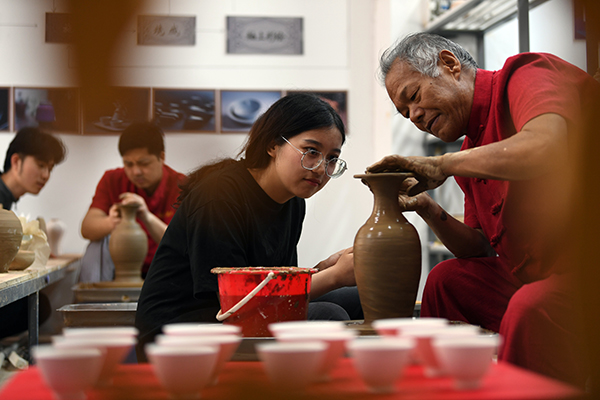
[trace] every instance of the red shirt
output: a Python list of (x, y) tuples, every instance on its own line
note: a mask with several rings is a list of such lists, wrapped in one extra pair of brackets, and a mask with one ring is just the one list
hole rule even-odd
[[(600, 95), (600, 85), (587, 73), (551, 54), (537, 53), (523, 53), (508, 59), (500, 71), (478, 70), (475, 82), (474, 99), (467, 131), (462, 150), (497, 142), (510, 137), (520, 131), (525, 124), (536, 116), (547, 113), (557, 113), (567, 120), (569, 138), (575, 135), (589, 99)], [(482, 229), (505, 266), (525, 283), (546, 278), (553, 270), (543, 261), (561, 246), (560, 240), (551, 234), (554, 229), (545, 229), (554, 209), (561, 206), (554, 194), (561, 189), (554, 176), (549, 175), (531, 180), (517, 181), (503, 181), (458, 177), (454, 177), (465, 194), (465, 223), (474, 228)]]
[[(126, 192), (131, 192), (139, 195), (144, 199), (150, 212), (157, 216), (157, 217), (168, 225), (175, 212), (174, 204), (180, 192), (178, 185), (185, 179), (185, 175), (178, 172), (163, 164), (163, 173), (161, 181), (155, 192), (149, 197), (143, 189), (137, 188), (127, 177), (123, 168), (118, 168), (106, 171), (97, 186), (90, 208), (94, 207), (100, 209), (108, 214), (110, 207), (114, 204), (120, 202), (119, 195)], [(141, 222), (140, 224), (148, 236), (148, 252), (142, 268), (142, 272), (147, 272), (156, 251), (158, 245), (148, 234), (146, 227)]]

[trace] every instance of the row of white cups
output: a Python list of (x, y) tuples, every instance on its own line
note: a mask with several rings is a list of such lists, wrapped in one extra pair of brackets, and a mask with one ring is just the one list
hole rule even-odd
[[(461, 390), (477, 388), (488, 370), (500, 340), (499, 335), (482, 335), (477, 327), (469, 325), (450, 325), (447, 320), (438, 318), (397, 318), (374, 321), (372, 325), (378, 336), (357, 336), (357, 330), (350, 329), (341, 321), (293, 321), (270, 324), (269, 329), (276, 340), (256, 343), (256, 351), (272, 384), (284, 390), (302, 391), (314, 382), (331, 380), (336, 364), (341, 357), (348, 355), (352, 358), (354, 367), (369, 391), (383, 393), (394, 392), (403, 370), (409, 363), (422, 363), (427, 377), (447, 375), (453, 378), (455, 388)], [(114, 372), (136, 343), (137, 330), (132, 327), (103, 327), (99, 328), (64, 328), (62, 335), (53, 337), (52, 344), (33, 347), (33, 355), (44, 380), (58, 399), (85, 399), (85, 391), (94, 386), (110, 386)], [(240, 328), (234, 325), (182, 323), (166, 325), (153, 343), (146, 345), (145, 350), (156, 376), (167, 392), (174, 398), (199, 398), (201, 392), (206, 386), (216, 384), (223, 367), (232, 357), (242, 340)]]

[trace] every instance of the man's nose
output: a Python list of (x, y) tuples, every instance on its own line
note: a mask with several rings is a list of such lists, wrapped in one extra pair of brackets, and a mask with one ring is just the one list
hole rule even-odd
[(410, 109), (410, 119), (412, 123), (416, 125), (421, 122), (424, 114), (424, 112), (423, 108), (416, 106), (412, 106)]

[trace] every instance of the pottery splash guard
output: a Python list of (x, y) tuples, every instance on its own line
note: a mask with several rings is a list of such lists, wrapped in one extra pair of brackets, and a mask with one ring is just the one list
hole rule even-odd
[(241, 326), (243, 337), (266, 337), (271, 336), (268, 327), (270, 323), (295, 320), (306, 320), (307, 316), (311, 279), (313, 273), (317, 272), (317, 269), (290, 267), (245, 267), (241, 268), (213, 268), (211, 272), (218, 275), (219, 294), (221, 309), (216, 318), (226, 323)]

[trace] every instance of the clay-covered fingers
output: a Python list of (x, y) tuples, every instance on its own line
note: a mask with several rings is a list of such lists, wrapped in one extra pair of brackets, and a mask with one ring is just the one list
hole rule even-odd
[(385, 156), (384, 158), (368, 167), (367, 166), (366, 172), (369, 173), (396, 172), (408, 172), (410, 171), (408, 167), (410, 163), (408, 159), (402, 156), (396, 155)]

